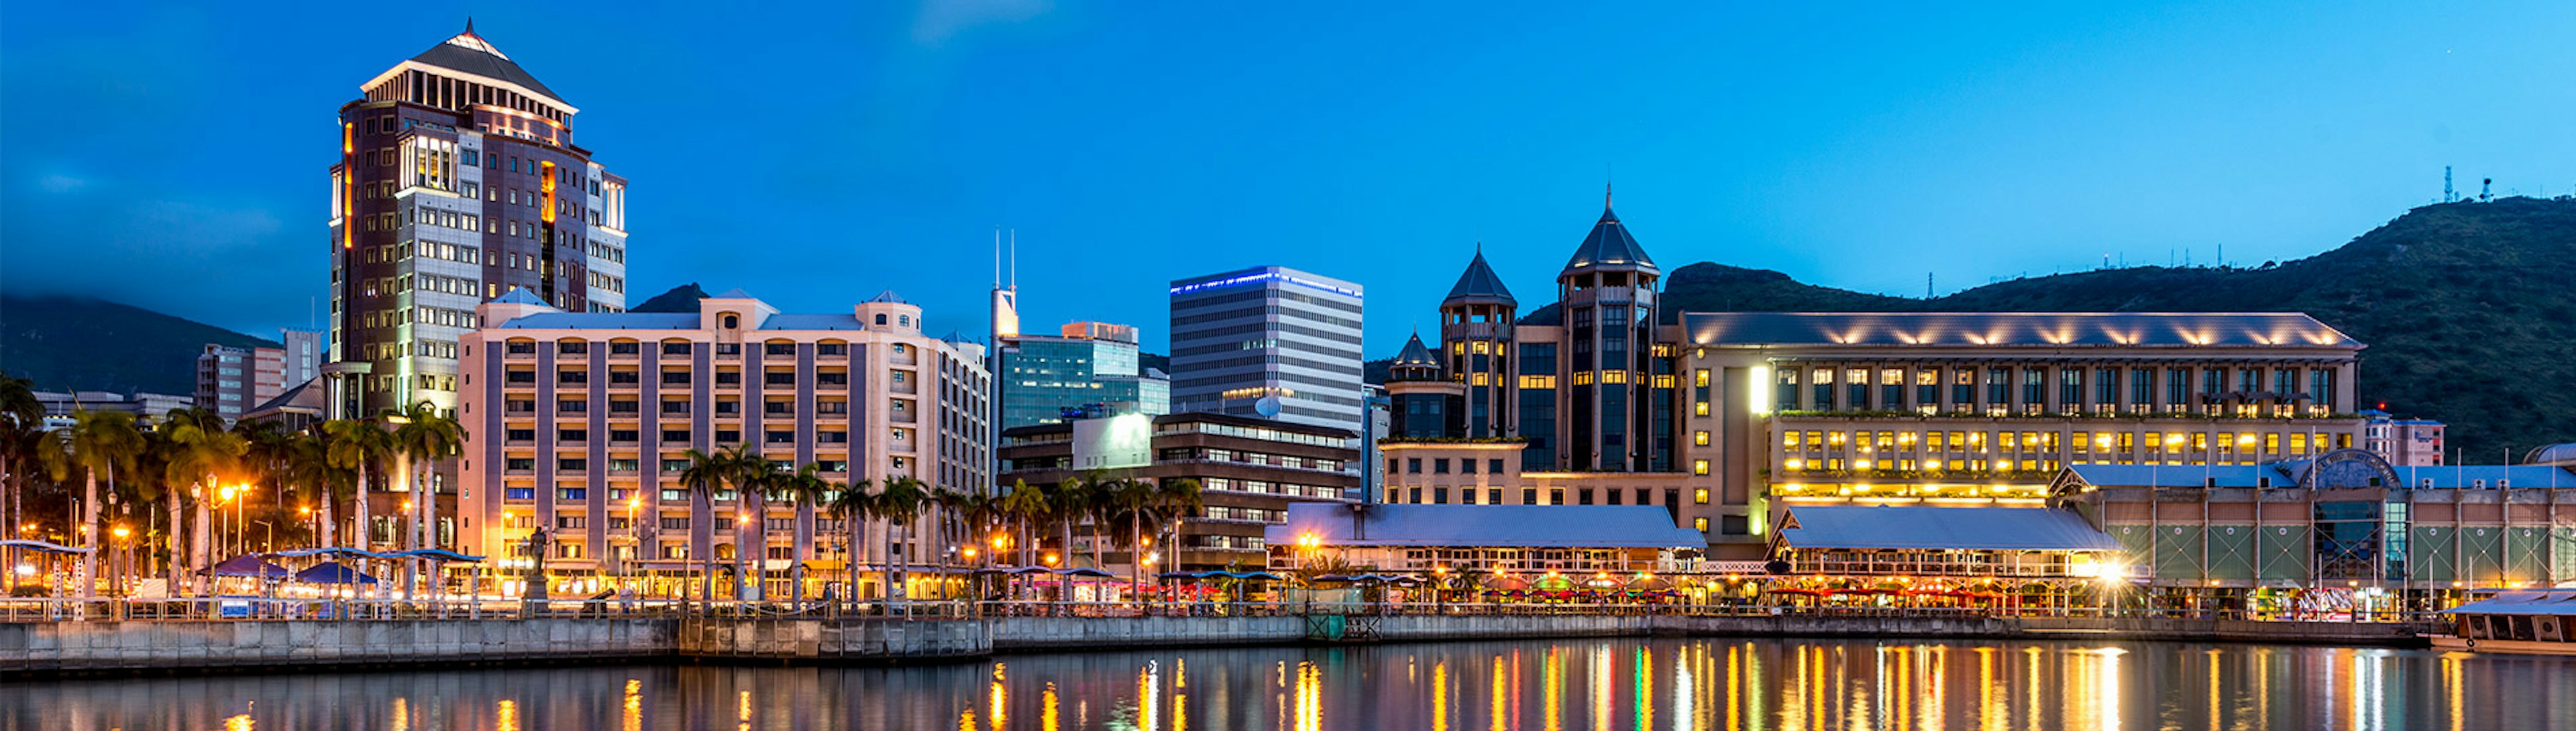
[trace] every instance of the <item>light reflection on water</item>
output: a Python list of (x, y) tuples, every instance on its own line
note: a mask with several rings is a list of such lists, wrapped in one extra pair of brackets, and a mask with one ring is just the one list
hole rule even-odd
[(1260, 648), (1013, 656), (990, 662), (904, 667), (614, 667), (20, 682), (0, 685), (0, 729), (227, 729), (353, 728), (496, 731), (559, 728), (910, 729), (1136, 729), (1148, 731), (1314, 731), (1356, 728), (1636, 731), (1898, 729), (1997, 731), (2016, 729), (2442, 729), (2576, 728), (2576, 659), (2403, 650), (2156, 643), (1890, 642), (1803, 640), (1581, 640), (1327, 648)]

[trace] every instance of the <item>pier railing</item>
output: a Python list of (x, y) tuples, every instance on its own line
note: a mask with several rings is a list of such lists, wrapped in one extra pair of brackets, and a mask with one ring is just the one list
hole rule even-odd
[(2009, 618), (2043, 620), (2155, 619), (2278, 622), (2309, 624), (2406, 624), (2429, 626), (2441, 618), (2436, 612), (2396, 611), (2314, 616), (2204, 609), (2064, 607), (1992, 608), (1940, 607), (1796, 606), (1744, 604), (1505, 603), (1290, 601), (1266, 602), (1123, 602), (908, 600), (831, 601), (700, 601), (684, 599), (568, 599), (533, 601), (510, 598), (374, 599), (204, 597), (164, 599), (94, 598), (0, 598), (0, 623), (95, 621), (260, 621), (453, 620), (552, 618), (678, 618), (682, 617), (949, 620), (1019, 617), (1267, 617), (1327, 615), (1360, 616), (1642, 616), (1874, 618)]

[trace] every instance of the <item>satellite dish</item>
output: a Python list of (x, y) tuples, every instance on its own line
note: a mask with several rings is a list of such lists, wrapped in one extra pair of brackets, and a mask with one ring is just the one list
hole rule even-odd
[(1265, 418), (1275, 418), (1281, 411), (1281, 402), (1276, 396), (1263, 396), (1255, 401), (1253, 407), (1256, 413)]

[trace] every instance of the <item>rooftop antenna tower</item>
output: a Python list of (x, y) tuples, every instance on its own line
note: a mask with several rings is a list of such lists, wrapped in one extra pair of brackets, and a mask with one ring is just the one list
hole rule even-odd
[(2491, 190), (2492, 178), (2483, 178), (2479, 200), (2481, 202), (2491, 202)]
[(1934, 275), (1932, 272), (1927, 272), (1926, 283), (1926, 300), (1931, 300), (1935, 298)]
[(2444, 177), (2443, 202), (2448, 203), (2457, 202), (2457, 196), (2453, 184), (2453, 173), (2452, 166), (2445, 165)]

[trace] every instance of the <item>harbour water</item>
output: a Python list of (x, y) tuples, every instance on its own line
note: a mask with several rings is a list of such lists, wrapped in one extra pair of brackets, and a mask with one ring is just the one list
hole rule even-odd
[(1321, 731), (1327, 729), (1695, 730), (1700, 729), (2576, 729), (2576, 659), (2387, 649), (2140, 642), (1915, 642), (1842, 640), (1604, 639), (1328, 647), (1275, 647), (1019, 655), (978, 662), (900, 667), (627, 666), (26, 681), (0, 684), (0, 731), (83, 729), (360, 729), (516, 731), (523, 729), (1146, 729), (1156, 731)]

